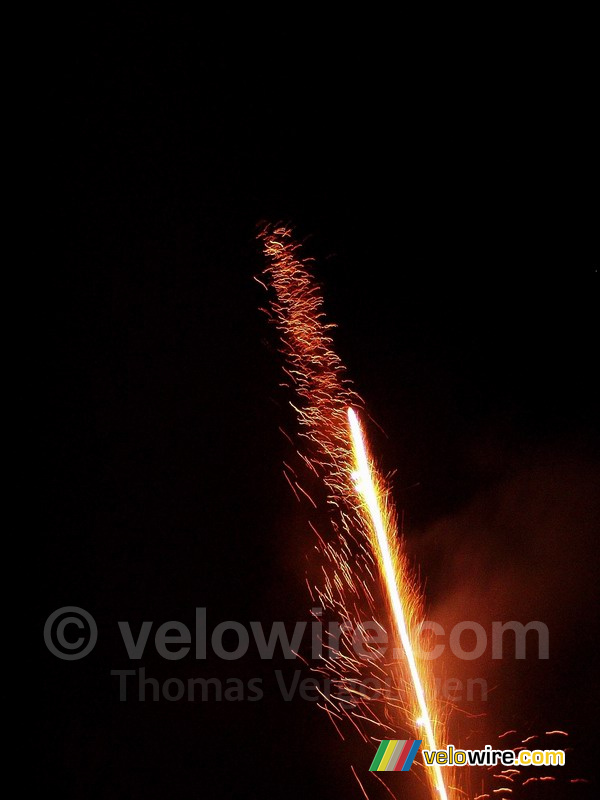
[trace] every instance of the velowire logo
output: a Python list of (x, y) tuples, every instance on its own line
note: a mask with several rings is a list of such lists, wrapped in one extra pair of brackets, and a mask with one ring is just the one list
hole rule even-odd
[(382, 740), (372, 763), (369, 771), (409, 771), (411, 767), (422, 740)]

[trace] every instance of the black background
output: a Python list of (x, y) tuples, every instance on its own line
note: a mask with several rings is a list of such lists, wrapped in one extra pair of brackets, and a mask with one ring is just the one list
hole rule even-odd
[[(34, 140), (37, 278), (34, 290), (43, 307), (36, 332), (35, 415), (41, 427), (40, 507), (43, 512), (39, 628), (53, 609), (73, 604), (91, 611), (100, 627), (97, 649), (83, 661), (58, 661), (44, 649), (39, 656), (43, 678), (43, 781), (66, 797), (359, 797), (349, 764), (365, 774), (372, 752), (347, 752), (322, 713), (310, 703), (282, 701), (272, 671), (297, 667), (258, 659), (164, 662), (149, 647), (142, 664), (154, 677), (263, 677), (266, 698), (257, 703), (120, 702), (112, 669), (129, 668), (116, 621), (193, 622), (194, 607), (208, 607), (209, 629), (224, 620), (306, 620), (310, 601), (303, 581), (311, 535), (281, 473), (288, 448), (277, 427), (290, 425), (273, 332), (258, 309), (267, 299), (253, 277), (264, 268), (254, 234), (260, 220), (292, 222), (316, 263), (330, 317), (339, 324), (335, 343), (382, 434), (373, 431), (384, 468), (398, 469), (392, 482), (412, 553), (420, 562), (431, 602), (442, 606), (451, 589), (444, 532), (478, 549), (464, 579), (476, 588), (494, 577), (477, 569), (482, 550), (503, 564), (517, 563), (530, 597), (579, 599), (571, 614), (528, 601), (523, 621), (543, 612), (563, 623), (549, 661), (535, 671), (536, 692), (523, 676), (489, 729), (568, 727), (580, 750), (577, 776), (592, 777), (590, 736), (595, 704), (594, 620), (596, 611), (597, 492), (597, 165), (592, 97), (584, 80), (587, 63), (523, 57), (518, 71), (509, 75), (507, 55), (402, 53), (387, 45), (374, 60), (352, 44), (332, 54), (327, 41), (304, 52), (267, 39), (242, 53), (224, 46), (207, 56), (208, 39), (227, 37), (184, 19), (166, 21), (148, 14), (107, 21), (81, 20), (40, 59)], [(474, 506), (479, 525), (490, 498), (501, 505), (506, 485), (516, 487), (516, 515), (533, 490), (539, 507), (561, 508), (538, 575), (536, 555), (515, 547), (532, 534), (525, 518), (508, 531), (499, 522), (489, 525), (487, 543), (467, 520)], [(534, 540), (548, 541), (538, 513)], [(519, 609), (519, 585), (507, 589)], [(567, 796), (584, 796), (585, 788), (574, 786)]]

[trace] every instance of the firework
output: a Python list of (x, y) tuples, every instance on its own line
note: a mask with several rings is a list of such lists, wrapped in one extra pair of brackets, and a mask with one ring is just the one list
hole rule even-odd
[[(397, 633), (400, 639), (409, 669), (412, 688), (415, 696), (419, 716), (417, 720), (424, 729), (429, 750), (437, 750), (436, 740), (423, 682), (414, 652), (414, 640), (408, 622), (409, 614), (402, 599), (403, 595), (410, 597), (410, 586), (402, 591), (404, 580), (398, 560), (394, 558), (393, 534), (392, 521), (381, 500), (381, 494), (377, 489), (378, 480), (368, 457), (363, 434), (356, 414), (353, 409), (348, 408), (348, 417), (357, 468), (355, 474), (357, 489), (363, 498), (366, 510), (376, 536), (376, 546)], [(435, 787), (443, 800), (447, 800), (447, 793), (439, 765), (434, 765)]]
[[(419, 626), (425, 618), (422, 599), (398, 537), (394, 513), (387, 488), (368, 457), (364, 437), (355, 411), (364, 405), (347, 380), (343, 364), (332, 348), (331, 328), (324, 315), (322, 296), (312, 274), (309, 260), (298, 257), (299, 246), (287, 227), (266, 227), (259, 235), (267, 261), (264, 285), (274, 291), (269, 308), (264, 309), (278, 331), (285, 362), (286, 381), (296, 396), (291, 403), (300, 425), (301, 449), (298, 454), (313, 476), (325, 489), (324, 498), (329, 510), (326, 532), (311, 521), (322, 559), (321, 579), (308, 583), (312, 600), (342, 620), (341, 634), (337, 641), (325, 639), (322, 660), (315, 670), (328, 676), (336, 691), (323, 699), (322, 706), (341, 736), (344, 721), (349, 722), (364, 741), (376, 742), (403, 727), (425, 739), (429, 750), (443, 745), (443, 710), (437, 704), (428, 662), (416, 655), (426, 649)], [(395, 643), (394, 657), (384, 660), (379, 650), (369, 644), (364, 620), (372, 620)], [(448, 800), (449, 790), (438, 767), (422, 767), (433, 797)], [(286, 464), (285, 475), (296, 495), (310, 497), (313, 508), (318, 506), (300, 482), (296, 470)], [(366, 644), (361, 657), (357, 657), (354, 638), (358, 630)]]

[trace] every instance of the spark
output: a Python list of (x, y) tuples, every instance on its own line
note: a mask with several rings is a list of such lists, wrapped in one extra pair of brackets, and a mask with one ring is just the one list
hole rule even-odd
[[(330, 680), (331, 689), (318, 704), (344, 742), (348, 726), (365, 742), (373, 744), (398, 735), (399, 728), (413, 727), (431, 750), (447, 744), (446, 717), (451, 704), (437, 702), (430, 664), (421, 658), (419, 644), (427, 639), (420, 624), (425, 620), (423, 596), (397, 533), (396, 517), (385, 482), (373, 466), (357, 414), (365, 406), (345, 375), (345, 367), (333, 347), (331, 332), (335, 326), (325, 319), (322, 296), (310, 259), (301, 257), (290, 227), (266, 225), (258, 234), (266, 260), (265, 279), (255, 279), (270, 295), (268, 307), (262, 309), (276, 328), (284, 361), (285, 386), (294, 393), (289, 403), (299, 425), (297, 438), (279, 429), (298, 458), (297, 469), (284, 461), (283, 474), (298, 502), (308, 509), (308, 524), (316, 540), (311, 555), (319, 558), (306, 582), (312, 605), (318, 605), (340, 625), (338, 637), (323, 629), (318, 665), (312, 665), (299, 653), (295, 654), (316, 673)], [(431, 792), (439, 800), (467, 796), (461, 788), (454, 786), (450, 768), (444, 767), (445, 784), (438, 764), (431, 769), (416, 761), (425, 774)], [(366, 639), (366, 619), (401, 645), (404, 658), (383, 659), (383, 654)], [(477, 800), (513, 795), (510, 787), (484, 790), (483, 781)], [(520, 775), (520, 770), (506, 770), (493, 777), (515, 782), (511, 775)], [(363, 637), (363, 653), (359, 656), (354, 645), (355, 632)], [(369, 796), (353, 765), (351, 771), (363, 796)], [(393, 792), (376, 773), (368, 773), (393, 796)], [(547, 776), (531, 778), (520, 785), (551, 779)], [(546, 736), (569, 736), (566, 731), (552, 730)], [(518, 732), (511, 729), (500, 735), (500, 740)], [(521, 740), (523, 745), (540, 737), (530, 736)], [(570, 783), (588, 782), (575, 777)]]
[[(362, 436), (360, 454), (352, 440), (349, 423), (361, 432), (355, 410), (364, 406), (345, 376), (345, 368), (332, 346), (331, 331), (334, 326), (325, 319), (321, 294), (308, 259), (297, 256), (298, 247), (289, 228), (268, 226), (259, 233), (267, 263), (264, 280), (256, 280), (273, 293), (265, 312), (278, 331), (287, 385), (294, 395), (289, 404), (299, 423), (300, 449), (295, 449), (301, 465), (298, 470), (285, 463), (284, 478), (312, 518), (307, 521), (316, 538), (315, 549), (321, 560), (314, 576), (306, 581), (311, 599), (340, 622), (340, 635), (334, 641), (324, 632), (319, 660), (313, 671), (330, 679), (332, 688), (320, 705), (343, 740), (342, 728), (349, 725), (364, 741), (373, 744), (405, 727), (415, 728), (431, 750), (436, 748), (436, 740), (443, 741), (443, 710), (437, 705), (430, 667), (415, 657), (415, 649), (425, 636), (420, 626), (425, 618), (422, 596), (396, 532), (395, 517), (383, 480), (369, 465)], [(395, 643), (392, 660), (383, 659), (381, 652), (368, 641), (364, 621), (372, 622)], [(436, 800), (446, 800), (455, 791), (445, 787), (439, 765), (431, 769), (418, 762)], [(363, 653), (356, 653), (354, 634), (363, 637)], [(369, 796), (354, 767), (352, 772), (363, 795)], [(358, 466), (362, 498), (353, 478)], [(323, 517), (323, 501), (328, 513)]]
[(502, 739), (511, 734), (516, 734), (517, 732), (516, 730), (512, 729), (510, 730), (508, 730), (501, 734), (496, 738), (501, 739)]
[[(357, 468), (355, 475), (357, 489), (363, 497), (376, 537), (386, 587), (393, 612), (395, 625), (408, 663), (413, 686), (417, 699), (420, 715), (417, 721), (424, 727), (427, 739), (427, 750), (437, 750), (436, 741), (421, 679), (414, 654), (413, 646), (406, 621), (407, 614), (398, 589), (399, 579), (390, 544), (390, 532), (385, 520), (368, 456), (361, 427), (354, 409), (348, 408), (348, 418)], [(440, 766), (436, 763), (434, 767), (436, 788), (443, 800), (448, 800)]]

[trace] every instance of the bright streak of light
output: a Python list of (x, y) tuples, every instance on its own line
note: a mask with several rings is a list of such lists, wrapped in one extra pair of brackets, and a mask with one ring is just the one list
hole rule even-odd
[[(407, 658), (384, 660), (381, 651), (366, 640), (365, 620), (374, 622), (381, 631), (389, 631), (401, 650), (371, 517), (352, 479), (357, 463), (348, 428), (348, 408), (360, 409), (364, 405), (347, 378), (344, 365), (333, 348), (331, 333), (334, 327), (324, 313), (322, 292), (315, 278), (312, 260), (300, 256), (301, 247), (286, 226), (265, 226), (259, 234), (266, 260), (265, 280), (256, 279), (270, 292), (268, 307), (262, 309), (276, 329), (284, 365), (284, 385), (293, 395), (289, 402), (299, 424), (297, 443), (283, 430), (286, 439), (297, 447), (298, 469), (284, 462), (284, 475), (298, 502), (307, 504), (316, 557), (307, 569), (306, 580), (311, 600), (335, 621), (340, 620), (339, 635), (322, 637), (323, 657), (310, 669), (330, 681), (333, 690), (320, 704), (341, 739), (357, 735), (370, 748), (383, 738), (395, 738), (409, 724), (428, 745), (432, 737), (426, 735), (428, 726), (439, 742), (446, 742), (445, 727), (447, 705), (436, 702), (434, 681), (429, 664), (416, 659), (420, 676), (421, 696), (426, 698), (429, 714), (422, 714)], [(390, 549), (405, 614), (405, 626), (413, 646), (427, 640), (420, 627), (424, 618), (423, 597), (400, 542), (393, 534), (396, 530), (394, 509), (381, 476), (373, 469), (371, 478), (382, 506), (381, 517), (390, 536)], [(436, 781), (436, 772), (419, 762), (432, 797), (441, 800), (465, 794), (451, 784), (454, 779), (448, 767), (444, 771), (447, 785)], [(384, 788), (395, 798), (400, 789), (395, 783)], [(369, 793), (353, 769), (354, 777), (362, 793)], [(363, 638), (363, 653), (357, 652), (356, 636)], [(307, 478), (310, 491), (301, 486)], [(368, 773), (374, 779), (382, 783), (375, 773)]]
[[(398, 577), (393, 558), (390, 541), (366, 448), (363, 433), (357, 416), (352, 408), (348, 408), (348, 418), (357, 469), (355, 475), (357, 490), (362, 496), (377, 538), (380, 560), (390, 603), (392, 607), (396, 628), (407, 660), (420, 714), (416, 724), (422, 724), (425, 731), (428, 750), (437, 750), (433, 728), (407, 625), (405, 612), (398, 588)], [(440, 766), (435, 763), (435, 786), (442, 800), (448, 798)]]

